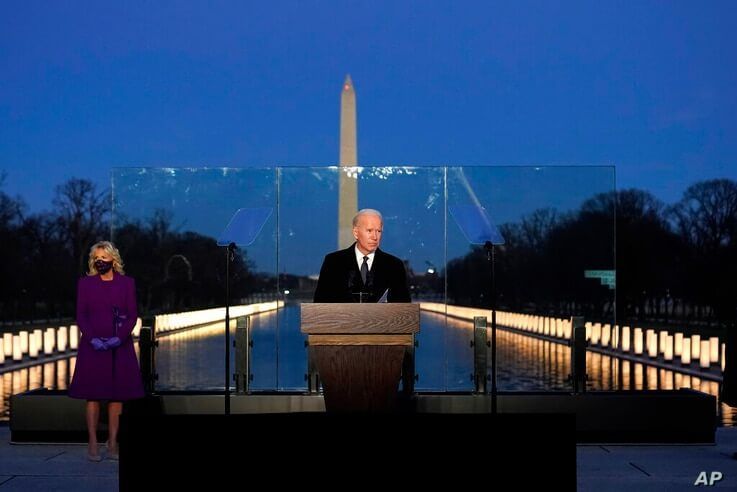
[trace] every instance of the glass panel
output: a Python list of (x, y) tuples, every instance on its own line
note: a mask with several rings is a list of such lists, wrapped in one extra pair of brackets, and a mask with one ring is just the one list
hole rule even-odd
[[(378, 208), (383, 213), (385, 222), (382, 249), (405, 261), (413, 302), (427, 301), (444, 303), (445, 287), (440, 278), (440, 269), (445, 263), (445, 168), (421, 167), (364, 168), (359, 181), (359, 208)], [(448, 387), (446, 374), (447, 360), (446, 321), (444, 317), (423, 313), (420, 319), (420, 331), (416, 339), (418, 344), (415, 353), (415, 369), (417, 376), (415, 387), (417, 391), (445, 391)]]
[[(357, 209), (374, 208), (384, 215), (384, 227), (380, 248), (405, 261), (413, 301), (426, 300), (444, 302), (444, 286), (439, 272), (444, 264), (444, 168), (373, 167), (353, 168), (327, 168), (284, 168), (280, 169), (279, 218), (279, 271), (281, 292), (288, 291), (286, 315), (293, 323), (280, 324), (279, 344), (280, 356), (280, 389), (301, 389), (305, 387), (304, 374), (307, 363), (303, 337), (299, 331), (299, 303), (312, 301), (318, 275), (325, 255), (339, 248), (339, 192), (341, 178), (357, 191), (347, 193), (345, 205), (351, 218)], [(444, 317), (423, 315), (420, 336), (420, 347), (433, 347), (432, 353), (418, 359), (419, 387), (444, 389), (443, 359)]]
[[(473, 391), (473, 322), (461, 318), (489, 314), (491, 273), (483, 247), (469, 244), (448, 209), (455, 206), (481, 206), (500, 230), (506, 244), (495, 248), (495, 280), (499, 311), (498, 390), (567, 390), (570, 353), (563, 341), (563, 322), (575, 314), (600, 325), (597, 336), (603, 336), (605, 325), (615, 326), (613, 277), (614, 269), (614, 170), (610, 167), (425, 167), (301, 168), (261, 169), (116, 169), (113, 174), (114, 205), (113, 235), (138, 286), (143, 315), (219, 307), (224, 305), (225, 251), (214, 243), (236, 209), (247, 207), (272, 207), (274, 211), (253, 245), (239, 249), (231, 288), (233, 305), (275, 299), (287, 301), (283, 310), (253, 317), (252, 390), (304, 390), (307, 356), (299, 324), (299, 304), (311, 301), (324, 255), (339, 248), (339, 192), (341, 179), (355, 187), (355, 194), (344, 195), (347, 209), (376, 208), (384, 214), (384, 229), (381, 248), (405, 261), (413, 302), (423, 302), (416, 360), (417, 391)], [(163, 337), (157, 357), (160, 389), (223, 389), (224, 343), (222, 320), (200, 329)], [(613, 357), (590, 359), (589, 373), (599, 372), (609, 380), (622, 373)], [(459, 315), (455, 307), (482, 308), (478, 313)], [(596, 384), (593, 389), (616, 386), (616, 383)]]
[(336, 235), (337, 209), (337, 173), (335, 169), (317, 168), (280, 168), (279, 173), (279, 204), (278, 257), (279, 286), (285, 300), (285, 315), (278, 328), (279, 366), (279, 389), (306, 389), (307, 354), (306, 337), (300, 330), (300, 304), (305, 301), (311, 302), (322, 259), (325, 253), (334, 248)]
[[(566, 379), (570, 371), (570, 351), (564, 342), (562, 321), (573, 315), (585, 316), (586, 320), (614, 326), (614, 286), (607, 283), (614, 274), (614, 167), (457, 167), (448, 169), (448, 207), (481, 205), (503, 235), (506, 244), (496, 248), (494, 256), (498, 319), (497, 344), (498, 389), (502, 391), (523, 390), (557, 390), (571, 388)], [(453, 218), (448, 214), (447, 258), (448, 305), (490, 308), (491, 268), (483, 247), (469, 244)], [(448, 357), (449, 387), (466, 389), (463, 379), (467, 369), (464, 356), (460, 356), (462, 341), (449, 326), (448, 347), (453, 356)], [(464, 331), (471, 330), (473, 323), (465, 322), (457, 326)], [(538, 337), (523, 335), (534, 332)]]
[[(276, 200), (275, 169), (213, 169), (117, 168), (113, 170), (112, 183), (114, 200), (111, 235), (122, 253), (128, 273), (136, 279), (141, 313), (148, 316), (223, 307), (225, 303), (225, 248), (216, 246), (216, 241), (236, 210), (245, 207), (274, 207)], [(161, 337), (157, 355), (158, 389), (214, 390), (224, 388), (224, 310), (213, 319), (197, 320), (203, 327)], [(231, 306), (276, 299), (276, 217), (273, 213), (252, 245), (238, 248), (231, 269)], [(276, 314), (253, 316), (253, 371), (253, 388), (276, 388)], [(234, 336), (234, 321), (230, 332)]]

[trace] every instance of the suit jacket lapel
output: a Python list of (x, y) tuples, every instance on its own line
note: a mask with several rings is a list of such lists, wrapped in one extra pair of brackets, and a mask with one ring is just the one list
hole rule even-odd
[(375, 288), (381, 284), (381, 277), (383, 265), (383, 252), (377, 248), (376, 253), (375, 253), (371, 270), (374, 286)]
[(346, 249), (346, 260), (348, 268), (349, 275), (351, 278), (356, 279), (356, 284), (362, 286), (360, 287), (365, 287), (362, 280), (360, 270), (357, 264), (357, 261), (355, 255), (355, 243)]

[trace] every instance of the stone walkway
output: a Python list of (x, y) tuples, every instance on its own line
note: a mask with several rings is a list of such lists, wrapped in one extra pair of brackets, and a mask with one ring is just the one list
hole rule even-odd
[[(599, 492), (627, 490), (632, 491), (665, 491), (692, 490), (701, 476), (701, 487), (721, 475), (721, 479), (712, 483), (715, 488), (737, 490), (737, 461), (731, 455), (737, 451), (737, 428), (717, 428), (717, 445), (581, 445), (577, 447), (577, 476), (578, 490)], [(107, 460), (97, 463), (86, 460), (86, 444), (10, 444), (10, 431), (7, 424), (0, 424), (0, 492), (56, 491), (101, 492), (118, 490), (118, 462)], [(530, 460), (530, 468), (534, 472), (534, 460)], [(551, 486), (555, 479), (551, 476)]]

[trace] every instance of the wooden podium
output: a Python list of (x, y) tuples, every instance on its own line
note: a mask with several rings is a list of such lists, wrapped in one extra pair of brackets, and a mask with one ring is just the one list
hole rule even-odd
[(395, 408), (402, 365), (407, 348), (413, 346), (413, 335), (419, 331), (419, 304), (405, 303), (305, 303), (301, 305), (301, 331), (307, 334), (310, 354), (317, 366), (323, 388), (327, 412), (392, 412)]

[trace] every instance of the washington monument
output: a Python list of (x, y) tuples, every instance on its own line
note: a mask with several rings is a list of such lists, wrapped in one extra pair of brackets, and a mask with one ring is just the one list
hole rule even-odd
[[(356, 99), (355, 92), (350, 75), (346, 75), (341, 93), (340, 138), (339, 167), (352, 167), (358, 165), (357, 152), (356, 119)], [(355, 241), (352, 232), (352, 220), (358, 209), (357, 190), (357, 176), (354, 172), (349, 174), (346, 169), (339, 169), (338, 234), (338, 249), (345, 249)]]

